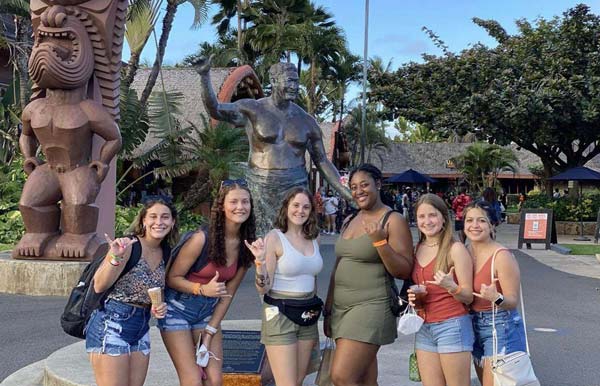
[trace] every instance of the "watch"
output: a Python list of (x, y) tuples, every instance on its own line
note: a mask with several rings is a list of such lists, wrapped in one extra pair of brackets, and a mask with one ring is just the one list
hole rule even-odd
[(504, 299), (504, 296), (502, 294), (498, 294), (498, 296), (494, 302), (497, 305), (495, 306), (499, 306), (503, 303)]

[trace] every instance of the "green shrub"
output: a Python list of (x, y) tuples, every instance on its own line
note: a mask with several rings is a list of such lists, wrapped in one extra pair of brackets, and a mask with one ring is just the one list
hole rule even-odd
[[(143, 205), (139, 204), (137, 206), (127, 207), (117, 205), (116, 209), (115, 230), (115, 235), (120, 236), (129, 233), (129, 230), (137, 214), (141, 209)], [(181, 210), (181, 205), (177, 204), (176, 205), (178, 212), (178, 223), (180, 234), (182, 234), (190, 230), (196, 229), (197, 227), (206, 222), (206, 220), (202, 215), (195, 214), (188, 210)]]
[(544, 194), (535, 194), (528, 197), (524, 204), (525, 208), (543, 208), (552, 209), (556, 221), (579, 221), (580, 217), (584, 221), (595, 221), (600, 207), (600, 193), (583, 194), (580, 203), (577, 198), (572, 199), (571, 197), (565, 196), (558, 199), (554, 199)]

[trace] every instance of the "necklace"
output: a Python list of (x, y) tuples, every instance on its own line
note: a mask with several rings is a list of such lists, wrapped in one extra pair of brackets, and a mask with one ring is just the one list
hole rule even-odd
[(434, 247), (439, 245), (439, 242), (435, 242), (430, 244), (424, 243), (425, 246), (430, 247)]

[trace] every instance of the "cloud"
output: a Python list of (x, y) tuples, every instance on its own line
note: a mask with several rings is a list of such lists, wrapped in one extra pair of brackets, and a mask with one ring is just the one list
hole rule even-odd
[(374, 44), (381, 47), (385, 47), (395, 53), (403, 55), (419, 55), (431, 49), (427, 41), (423, 39), (417, 39), (403, 35), (395, 34), (387, 34), (374, 40)]

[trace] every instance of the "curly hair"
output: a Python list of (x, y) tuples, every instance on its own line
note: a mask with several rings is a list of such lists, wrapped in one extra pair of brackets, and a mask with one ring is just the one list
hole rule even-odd
[[(440, 270), (444, 272), (448, 272), (449, 268), (450, 249), (455, 241), (453, 234), (448, 208), (444, 201), (438, 196), (434, 194), (428, 193), (421, 196), (417, 202), (415, 209), (415, 215), (417, 212), (419, 207), (424, 204), (428, 204), (440, 212), (444, 221), (444, 224), (441, 230), (441, 237), (434, 270), (436, 271)], [(419, 230), (419, 243), (425, 242), (425, 235)]]
[(313, 196), (305, 187), (293, 187), (287, 191), (284, 198), (280, 209), (274, 223), (274, 227), (285, 233), (288, 229), (288, 207), (293, 198), (300, 194), (304, 194), (308, 199), (310, 203), (310, 212), (307, 220), (303, 225), (302, 229), (305, 239), (312, 240), (317, 238), (319, 234), (318, 218), (315, 210), (316, 206)]
[(382, 172), (378, 168), (371, 164), (367, 163), (363, 163), (351, 171), (349, 175), (349, 181), (353, 179), (352, 178), (356, 172), (363, 172), (368, 174), (373, 178), (375, 182), (379, 182), (383, 179)]
[(238, 189), (244, 190), (249, 193), (251, 207), (249, 217), (241, 226), (239, 235), (238, 258), (238, 267), (242, 267), (249, 268), (254, 260), (254, 258), (249, 249), (244, 247), (244, 240), (251, 242), (257, 239), (255, 235), (256, 231), (253, 200), (250, 190), (245, 186), (236, 183), (229, 185), (225, 185), (220, 188), (211, 208), (210, 223), (208, 234), (208, 258), (218, 266), (225, 266), (227, 263), (225, 252), (225, 223), (224, 202), (227, 194), (233, 190)]
[(169, 208), (174, 222), (173, 226), (168, 234), (161, 242), (161, 246), (174, 246), (179, 239), (179, 231), (177, 218), (178, 214), (176, 207), (171, 202), (159, 197), (156, 197), (145, 201), (142, 208), (127, 231), (128, 234), (137, 236), (144, 237), (146, 230), (143, 224), (143, 222), (148, 210), (158, 203)]

